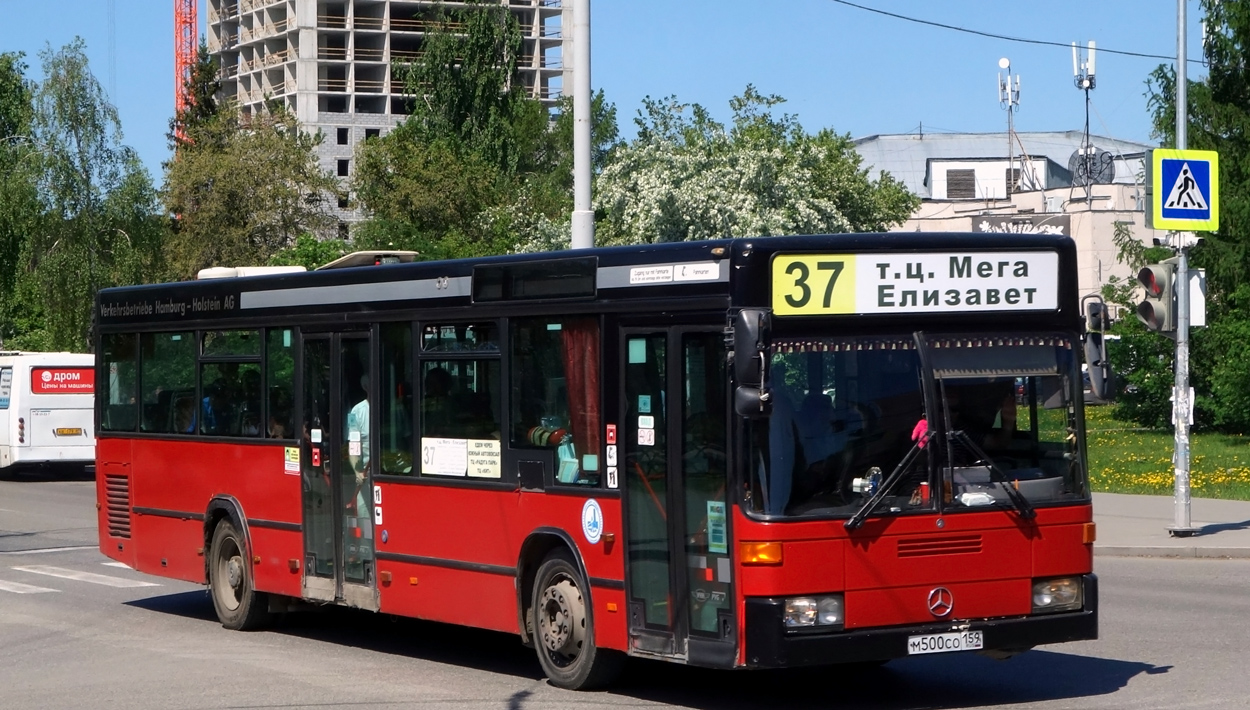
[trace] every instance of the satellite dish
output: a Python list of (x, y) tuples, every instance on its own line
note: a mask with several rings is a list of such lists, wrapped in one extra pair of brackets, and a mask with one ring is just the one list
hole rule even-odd
[(1086, 149), (1078, 149), (1073, 152), (1069, 159), (1067, 167), (1071, 174), (1073, 186), (1083, 186), (1093, 184), (1109, 184), (1113, 182), (1115, 177), (1115, 165), (1114, 156), (1108, 151), (1099, 149), (1093, 145)]

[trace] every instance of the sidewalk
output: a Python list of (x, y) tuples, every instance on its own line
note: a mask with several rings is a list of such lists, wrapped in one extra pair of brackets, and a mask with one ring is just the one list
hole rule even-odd
[(1188, 557), (1213, 558), (1250, 558), (1250, 502), (1192, 498), (1190, 509), (1191, 525), (1200, 531), (1191, 537), (1172, 537), (1167, 529), (1174, 521), (1173, 497), (1101, 493), (1093, 493), (1094, 519), (1097, 525), (1097, 539), (1094, 545), (1094, 554), (1100, 556)]

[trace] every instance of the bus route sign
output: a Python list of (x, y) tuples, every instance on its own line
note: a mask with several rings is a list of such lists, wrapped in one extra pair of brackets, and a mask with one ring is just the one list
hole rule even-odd
[(934, 252), (851, 254), (776, 254), (772, 262), (772, 306), (777, 316), (864, 314), (935, 313), (982, 311), (1030, 311), (1053, 310), (1058, 307), (1058, 254), (1053, 251), (996, 252)]
[(1151, 194), (1150, 205), (1150, 226), (1157, 229), (1176, 231), (1217, 231), (1219, 227), (1218, 153), (1214, 151), (1155, 149), (1147, 162), (1150, 167), (1149, 189)]

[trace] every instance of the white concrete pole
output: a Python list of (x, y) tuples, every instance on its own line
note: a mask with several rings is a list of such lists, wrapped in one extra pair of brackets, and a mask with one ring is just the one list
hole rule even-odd
[(594, 246), (594, 217), (591, 202), (591, 96), (590, 65), (590, 0), (573, 0), (572, 44), (573, 50), (574, 176), (574, 209), (571, 220), (572, 234), (571, 245), (573, 249), (589, 248)]

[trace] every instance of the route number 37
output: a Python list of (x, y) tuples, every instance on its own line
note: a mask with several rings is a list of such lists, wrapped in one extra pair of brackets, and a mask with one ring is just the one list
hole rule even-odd
[(778, 255), (772, 262), (772, 305), (776, 315), (799, 315), (845, 313), (855, 313), (854, 255)]

